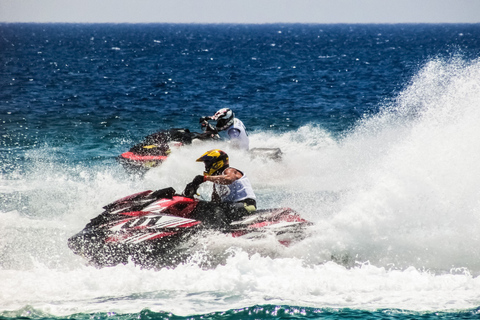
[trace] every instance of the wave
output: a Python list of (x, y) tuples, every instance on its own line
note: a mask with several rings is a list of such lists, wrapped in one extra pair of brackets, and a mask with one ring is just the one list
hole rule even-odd
[[(447, 271), (453, 268), (467, 267), (477, 274), (480, 270), (477, 232), (480, 228), (478, 195), (480, 188), (477, 177), (480, 152), (479, 130), (477, 124), (480, 119), (480, 60), (468, 62), (459, 58), (448, 61), (434, 60), (429, 62), (412, 80), (410, 85), (378, 115), (364, 120), (335, 147), (335, 159), (339, 159), (340, 167), (334, 166), (329, 169), (350, 174), (349, 180), (341, 174), (336, 175), (338, 181), (347, 181), (346, 185), (335, 183), (344, 188), (335, 204), (334, 214), (318, 223), (318, 232), (314, 244), (333, 255), (340, 253), (379, 265), (404, 268), (409, 266)], [(323, 166), (319, 169), (329, 170)]]
[[(207, 149), (218, 145), (194, 145), (176, 150), (163, 165), (150, 171), (142, 178), (129, 177), (115, 161), (73, 162), (63, 161), (30, 161), (26, 166), (1, 174), (0, 273), (3, 281), (0, 297), (5, 310), (18, 310), (28, 304), (56, 315), (107, 310), (138, 312), (147, 306), (154, 311), (168, 310), (176, 314), (197, 314), (222, 309), (228, 310), (264, 303), (342, 308), (354, 306), (359, 309), (394, 308), (425, 310), (469, 309), (479, 305), (478, 295), (480, 264), (479, 238), (480, 185), (477, 180), (480, 157), (479, 123), (480, 119), (480, 60), (468, 61), (456, 58), (447, 61), (439, 59), (428, 62), (394, 100), (386, 103), (377, 115), (366, 117), (341, 137), (334, 136), (315, 123), (281, 134), (264, 131), (252, 132), (251, 145), (255, 147), (280, 147), (283, 152), (283, 161), (278, 162), (252, 158), (226, 144), (221, 145), (230, 155), (232, 165), (246, 171), (257, 191), (259, 207), (289, 206), (314, 223), (308, 238), (289, 249), (268, 241), (254, 245), (216, 235), (202, 239), (199, 244), (205, 252), (224, 253), (212, 267), (204, 269), (197, 262), (203, 259), (201, 255), (176, 268), (157, 271), (139, 269), (131, 264), (105, 269), (96, 269), (86, 265), (67, 248), (66, 239), (77, 232), (109, 202), (135, 192), (172, 186), (180, 192), (191, 178), (204, 169), (194, 160)], [(49, 146), (32, 150), (28, 159), (47, 158)], [(206, 186), (201, 189), (202, 196), (208, 197), (209, 190)]]
[[(121, 320), (126, 320), (134, 318), (138, 319), (142, 319), (146, 318), (154, 320), (174, 319), (183, 320), (190, 319), (192, 320), (209, 318), (220, 319), (250, 319), (253, 317), (259, 319), (272, 319), (289, 317), (298, 318), (314, 319), (318, 318), (327, 319), (361, 318), (372, 319), (382, 319), (386, 317), (394, 319), (418, 319), (431, 318), (448, 320), (449, 319), (477, 319), (479, 310), (478, 308), (460, 311), (442, 312), (410, 312), (399, 309), (385, 309), (373, 311), (366, 311), (347, 308), (316, 308), (282, 304), (282, 305), (265, 304), (228, 310), (184, 316), (180, 316), (169, 312), (157, 312), (147, 309), (138, 312), (126, 314), (111, 312), (99, 312), (91, 314), (86, 314), (78, 313), (74, 315), (75, 319), (84, 320), (90, 319), (92, 316), (100, 320), (108, 319)], [(32, 319), (56, 319), (57, 317), (30, 307), (26, 307), (19, 310), (0, 313), (3, 319), (8, 320), (27, 316)]]

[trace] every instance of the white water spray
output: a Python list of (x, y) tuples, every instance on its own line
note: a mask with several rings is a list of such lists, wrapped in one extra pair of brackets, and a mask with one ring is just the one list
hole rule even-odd
[(282, 162), (252, 159), (241, 152), (221, 146), (229, 153), (232, 165), (242, 169), (248, 174), (257, 192), (260, 207), (289, 206), (314, 223), (309, 237), (297, 245), (287, 248), (277, 247), (267, 240), (256, 247), (217, 235), (202, 240), (206, 248), (226, 251), (222, 264), (204, 270), (193, 262), (173, 269), (146, 270), (130, 265), (99, 269), (87, 266), (66, 247), (66, 238), (77, 232), (109, 202), (135, 192), (172, 186), (178, 191), (204, 168), (194, 160), (213, 145), (195, 145), (177, 150), (162, 166), (147, 173), (143, 179), (125, 179), (119, 168), (105, 167), (86, 168), (79, 165), (72, 168), (38, 165), (26, 174), (0, 178), (0, 190), (8, 190), (0, 224), (0, 277), (5, 280), (1, 283), (0, 298), (5, 310), (14, 310), (29, 305), (56, 315), (111, 310), (122, 312), (137, 312), (145, 308), (170, 311), (180, 315), (215, 311), (265, 303), (329, 307), (352, 307), (364, 309), (391, 308), (418, 310), (464, 309), (480, 305), (479, 209), (480, 184), (478, 180), (480, 157), (479, 123), (480, 119), (480, 61), (466, 62), (459, 59), (446, 62), (434, 60), (428, 63), (397, 98), (376, 116), (365, 119), (341, 139), (335, 139), (315, 125), (278, 135), (255, 131), (251, 137), (251, 145), (259, 147), (280, 147), (285, 154)]

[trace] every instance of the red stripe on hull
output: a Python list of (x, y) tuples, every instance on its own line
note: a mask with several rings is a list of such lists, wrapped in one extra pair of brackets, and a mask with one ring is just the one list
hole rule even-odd
[(122, 158), (135, 161), (150, 161), (154, 160), (159, 161), (163, 161), (167, 159), (167, 156), (145, 156), (137, 155), (132, 152), (126, 152), (121, 155)]

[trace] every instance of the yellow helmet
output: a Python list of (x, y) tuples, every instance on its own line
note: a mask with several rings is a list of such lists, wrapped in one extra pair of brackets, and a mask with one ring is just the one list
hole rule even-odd
[(205, 166), (205, 170), (204, 175), (210, 176), (221, 173), (223, 169), (227, 168), (229, 165), (229, 159), (227, 154), (223, 151), (219, 149), (214, 149), (204, 153), (201, 157), (196, 160), (198, 162), (204, 162)]

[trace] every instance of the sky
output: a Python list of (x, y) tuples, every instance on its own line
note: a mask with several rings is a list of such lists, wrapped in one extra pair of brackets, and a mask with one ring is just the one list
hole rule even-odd
[(43, 23), (58, 22), (81, 23), (251, 23), (255, 24), (272, 23), (480, 23), (480, 0), (0, 0), (0, 22), (38, 22)]

